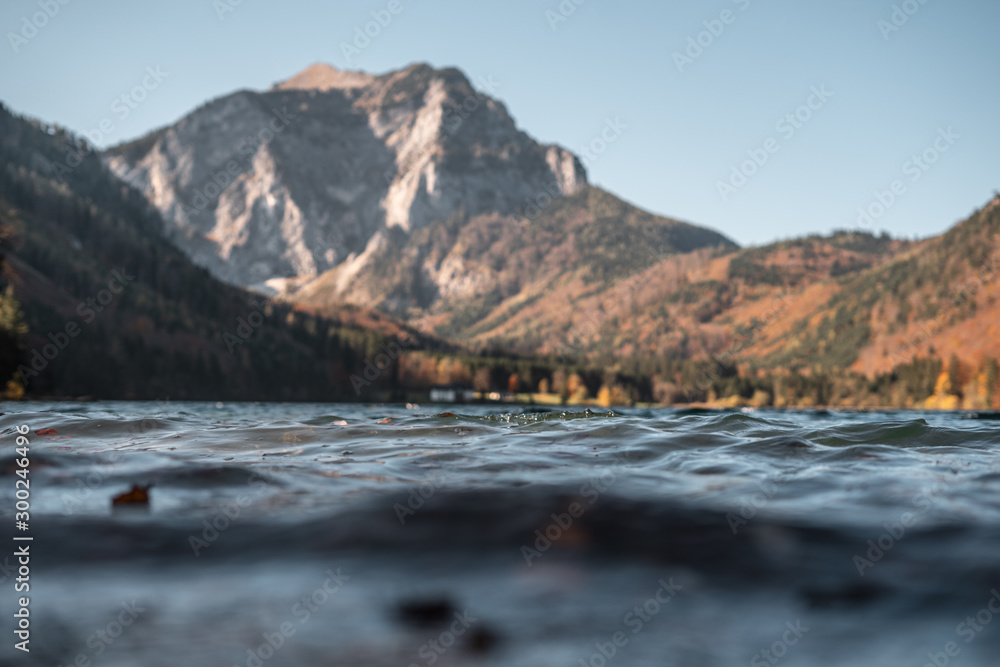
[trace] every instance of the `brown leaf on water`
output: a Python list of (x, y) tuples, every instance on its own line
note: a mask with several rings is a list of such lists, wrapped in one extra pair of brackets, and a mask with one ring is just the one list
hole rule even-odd
[(149, 495), (148, 491), (152, 485), (148, 485), (144, 487), (134, 484), (131, 490), (114, 497), (112, 501), (113, 506), (140, 505), (149, 505)]
[(439, 417), (455, 417), (454, 413), (448, 412), (444, 412), (437, 415), (435, 416)]
[(57, 435), (57, 430), (50, 428), (44, 428), (35, 431), (35, 434), (39, 436), (44, 436)]
[(388, 417), (378, 421), (377, 423), (380, 424), (390, 423), (392, 420), (392, 419)]

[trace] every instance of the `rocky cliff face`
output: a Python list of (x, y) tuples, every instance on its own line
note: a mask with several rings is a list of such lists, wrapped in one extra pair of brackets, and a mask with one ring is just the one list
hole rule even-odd
[[(167, 221), (166, 235), (197, 262), (225, 281), (238, 285), (283, 290), (287, 282), (300, 283), (335, 270), (331, 299), (358, 300), (361, 296), (351, 285), (361, 279), (367, 299), (380, 290), (384, 298), (395, 287), (382, 279), (387, 267), (378, 265), (390, 248), (404, 253), (414, 234), (436, 222), (485, 216), (517, 217), (528, 201), (543, 192), (558, 196), (574, 194), (586, 186), (586, 173), (575, 156), (558, 146), (543, 146), (518, 129), (502, 103), (475, 89), (460, 71), (417, 65), (381, 76), (339, 71), (327, 65), (315, 65), (266, 92), (241, 91), (207, 103), (172, 126), (105, 152), (105, 161), (116, 174), (143, 191)], [(476, 281), (460, 269), (433, 272), (427, 293), (421, 296), (408, 289), (393, 302), (395, 310), (424, 306), (453, 281)]]

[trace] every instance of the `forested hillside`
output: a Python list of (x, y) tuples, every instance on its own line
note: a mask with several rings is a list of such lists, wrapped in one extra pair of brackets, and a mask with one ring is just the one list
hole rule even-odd
[[(9, 233), (5, 278), (22, 309), (28, 332), (15, 378), (31, 395), (92, 396), (103, 398), (180, 399), (328, 400), (359, 397), (349, 378), (380, 353), (380, 347), (401, 339), (416, 347), (427, 340), (408, 333), (382, 316), (344, 309), (344, 319), (367, 320), (371, 328), (302, 313), (217, 281), (162, 238), (162, 220), (141, 195), (117, 180), (82, 141), (60, 130), (14, 116), (4, 108), (0, 114), (0, 223)], [(14, 302), (7, 296), (0, 304), (0, 336), (7, 336), (0, 364), (10, 365)], [(393, 390), (396, 359), (363, 391)]]
[(7, 395), (156, 399), (255, 400), (405, 400), (441, 383), (469, 387), (481, 392), (553, 403), (708, 403), (713, 405), (1000, 408), (1000, 197), (939, 237), (911, 243), (852, 230), (742, 249), (709, 231), (643, 212), (587, 184), (523, 218), (492, 215), (460, 216), (422, 226), (397, 246), (391, 236), (368, 257), (378, 269), (358, 283), (388, 299), (403, 289), (411, 303), (420, 302), (422, 272), (429, 265), (454, 289), (412, 316), (410, 328), (381, 311), (336, 300), (337, 270), (322, 275), (276, 302), (219, 281), (165, 239), (163, 221), (144, 196), (114, 176), (81, 140), (58, 129), (0, 111), (0, 231), (4, 265), (0, 278), (0, 386)]

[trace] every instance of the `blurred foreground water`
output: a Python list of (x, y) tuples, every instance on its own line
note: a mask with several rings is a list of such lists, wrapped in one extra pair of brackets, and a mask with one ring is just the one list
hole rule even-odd
[[(9, 547), (0, 552), (0, 606), (7, 620), (0, 655), (1, 664), (148, 666), (452, 665), (537, 666), (997, 665), (1000, 654), (1000, 420), (990, 414), (655, 410), (596, 412), (490, 406), (134, 403), (0, 403), (0, 507)], [(15, 542), (15, 426), (30, 427), (31, 654), (15, 651), (10, 619), (17, 605)], [(149, 484), (150, 505), (112, 508), (112, 497)]]

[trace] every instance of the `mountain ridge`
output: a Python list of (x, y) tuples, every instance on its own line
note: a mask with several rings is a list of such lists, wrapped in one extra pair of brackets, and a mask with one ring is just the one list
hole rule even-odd
[(381, 242), (380, 232), (396, 227), (408, 231), (461, 210), (470, 214), (493, 211), (510, 212), (537, 189), (533, 183), (555, 181), (560, 194), (574, 191), (587, 181), (579, 160), (558, 146), (538, 144), (516, 127), (502, 103), (474, 90), (465, 75), (453, 68), (436, 70), (423, 63), (383, 75), (345, 74), (327, 66), (313, 66), (264, 92), (240, 91), (212, 100), (166, 129), (105, 151), (106, 162), (120, 176), (146, 193), (169, 222), (168, 234), (198, 262), (229, 283), (262, 288), (269, 280), (314, 276)]
[[(252, 172), (269, 184), (241, 203), (243, 208), (291, 209), (302, 220), (332, 211), (321, 234), (303, 224), (279, 231), (307, 258), (280, 276), (246, 283), (311, 312), (326, 313), (346, 303), (375, 307), (424, 331), (480, 352), (557, 356), (605, 366), (611, 372), (649, 373), (660, 378), (660, 395), (679, 400), (700, 400), (677, 364), (725, 359), (725, 373), (857, 374), (873, 381), (917, 361), (943, 355), (952, 367), (981, 368), (1000, 352), (987, 344), (976, 356), (941, 339), (976, 319), (963, 310), (938, 327), (934, 345), (902, 347), (945, 297), (927, 290), (916, 268), (924, 263), (953, 277), (970, 274), (969, 259), (980, 251), (968, 244), (956, 249), (964, 268), (936, 257), (936, 246), (975, 223), (971, 217), (937, 238), (914, 243), (852, 230), (743, 248), (714, 231), (645, 212), (588, 183), (580, 160), (564, 149), (539, 144), (518, 128), (501, 102), (475, 90), (460, 70), (417, 64), (380, 76), (315, 64), (271, 88), (270, 95), (242, 92), (218, 99), (142, 144), (109, 150), (105, 157), (113, 169), (157, 182), (150, 200), (178, 185), (181, 191), (213, 142), (178, 144), (188, 124), (209, 132), (247, 121), (238, 112), (260, 118), (267, 108), (321, 113), (254, 146)], [(256, 232), (260, 241), (271, 237), (231, 219), (200, 232), (203, 243), (225, 245), (220, 273)], [(324, 188), (333, 192), (333, 201), (307, 196)], [(339, 161), (354, 159), (363, 169), (345, 170)], [(992, 302), (975, 301), (981, 313), (992, 313)], [(307, 129), (310, 142), (286, 142)], [(978, 237), (980, 248), (993, 247), (985, 231)], [(991, 341), (986, 322), (972, 328)], [(260, 257), (274, 257), (274, 247), (259, 247)], [(328, 254), (325, 262), (315, 259), (317, 246)], [(993, 298), (989, 288), (975, 298)], [(906, 391), (919, 391), (923, 378)], [(453, 118), (456, 132), (445, 131)]]
[[(67, 171), (56, 163), (83, 145), (82, 140), (38, 121), (0, 118), (4, 126), (0, 228), (14, 225), (25, 248), (5, 249), (29, 326), (29, 350), (48, 344), (44, 334), (73, 316), (74, 299), (100, 289), (102, 277), (94, 272), (94, 258), (107, 263), (107, 243), (122, 249), (156, 248), (202, 288), (185, 291), (157, 260), (138, 264), (145, 273), (138, 311), (133, 296), (110, 310), (108, 325), (89, 330), (89, 343), (51, 365), (50, 386), (76, 392), (91, 360), (103, 360), (116, 370), (116, 389), (94, 384), (105, 398), (156, 395), (132, 371), (156, 378), (157, 386), (214, 391), (228, 400), (239, 395), (219, 382), (235, 370), (241, 390), (275, 396), (251, 380), (252, 374), (271, 370), (278, 353), (298, 356), (295, 373), (313, 374), (303, 397), (329, 390), (330, 376), (341, 384), (367, 390), (369, 373), (384, 391), (422, 391), (436, 383), (473, 383), (484, 390), (538, 387), (542, 401), (590, 401), (605, 405), (650, 400), (663, 403), (707, 401), (711, 405), (966, 408), (1000, 407), (1000, 246), (1000, 195), (938, 237), (912, 242), (850, 230), (741, 249), (706, 230), (646, 213), (591, 185), (552, 201), (530, 219), (497, 215), (459, 216), (416, 230), (434, 261), (484, 255), (497, 263), (492, 288), (471, 299), (440, 302), (410, 321), (426, 332), (445, 331), (464, 346), (403, 351), (384, 374), (357, 367), (379, 336), (325, 319), (344, 304), (299, 302), (271, 305), (287, 315), (270, 330), (263, 348), (228, 343), (218, 313), (238, 319), (242, 292), (221, 285), (160, 238), (162, 222), (146, 200), (114, 178), (92, 154), (82, 151), (81, 163)], [(21, 327), (16, 304), (6, 295), (0, 299), (0, 333), (8, 337)], [(148, 374), (148, 360), (129, 355), (165, 345), (175, 366)], [(175, 292), (153, 300), (198, 316), (179, 319), (147, 301), (163, 284)], [(374, 311), (351, 307), (374, 323), (397, 326)], [(327, 378), (316, 374), (316, 361), (333, 352)], [(314, 337), (317, 329), (339, 343), (325, 349)], [(385, 271), (407, 271), (406, 262), (381, 262)], [(557, 261), (547, 264), (533, 255), (551, 248)], [(218, 354), (233, 344), (242, 362)], [(683, 234), (710, 235), (685, 245)], [(93, 245), (95, 223), (103, 245)], [(181, 361), (193, 352), (201, 360)]]
[[(357, 399), (349, 377), (362, 371), (380, 345), (407, 339), (413, 348), (448, 349), (442, 344), (375, 313), (349, 307), (321, 318), (217, 281), (161, 236), (162, 219), (141, 194), (124, 185), (84, 146), (81, 139), (52, 126), (13, 115), (0, 104), (0, 237), (4, 237), (0, 291), (0, 338), (9, 340), (11, 331), (17, 334), (14, 379), (6, 389), (10, 395), (92, 396), (102, 398), (197, 400), (288, 400)], [(368, 385), (381, 396), (395, 389), (394, 371)], [(66, 155), (77, 155), (79, 160), (71, 171), (60, 168)], [(6, 348), (0, 362), (5, 375), (11, 362)]]

